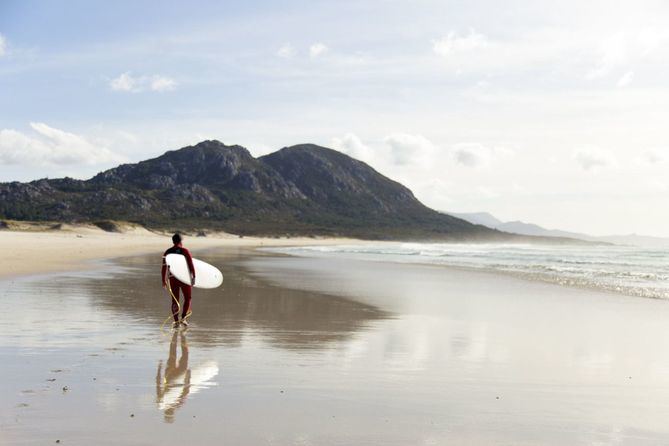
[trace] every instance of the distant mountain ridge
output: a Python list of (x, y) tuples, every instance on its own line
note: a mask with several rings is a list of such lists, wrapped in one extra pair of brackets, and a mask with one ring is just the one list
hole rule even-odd
[(487, 212), (463, 213), (457, 213), (445, 212), (445, 213), (465, 220), (475, 224), (479, 224), (505, 232), (522, 235), (541, 237), (551, 237), (577, 239), (590, 242), (601, 243), (609, 243), (623, 245), (632, 245), (642, 247), (669, 247), (669, 238), (646, 236), (635, 234), (622, 235), (594, 236), (586, 234), (554, 229), (547, 229), (535, 224), (518, 221), (503, 222)]
[(377, 172), (366, 164), (334, 150), (311, 144), (292, 146), (255, 159), (246, 148), (236, 145), (229, 146), (217, 141), (204, 141), (198, 144), (167, 152), (159, 157), (133, 164), (125, 164), (100, 173), (89, 180), (62, 179), (43, 179), (27, 183), (0, 183), (0, 219), (75, 222), (90, 222), (102, 220), (123, 220), (158, 229), (215, 229), (241, 234), (284, 235), (335, 235), (377, 239), (429, 239), (452, 240), (507, 239), (514, 236), (435, 211), (420, 203), (409, 189)]
[(472, 223), (481, 225), (486, 226), (490, 228), (494, 228), (499, 225), (503, 224), (503, 222), (495, 217), (491, 214), (487, 212), (467, 213), (460, 213), (444, 212), (455, 217), (463, 219)]

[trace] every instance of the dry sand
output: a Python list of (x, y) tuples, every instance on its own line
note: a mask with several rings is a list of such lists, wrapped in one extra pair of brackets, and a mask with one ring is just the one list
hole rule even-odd
[[(125, 226), (122, 233), (106, 232), (96, 227), (87, 225), (58, 225), (58, 230), (49, 230), (47, 225), (33, 224), (14, 224), (11, 230), (0, 230), (0, 240), (5, 252), (0, 263), (0, 278), (16, 277), (21, 275), (80, 270), (93, 268), (93, 260), (106, 259), (152, 253), (160, 254), (171, 245), (170, 234), (153, 232), (141, 227)], [(349, 239), (327, 238), (281, 238), (241, 237), (226, 233), (212, 233), (204, 237), (184, 236), (184, 244), (192, 251), (225, 247), (247, 247), (350, 243), (359, 241)]]

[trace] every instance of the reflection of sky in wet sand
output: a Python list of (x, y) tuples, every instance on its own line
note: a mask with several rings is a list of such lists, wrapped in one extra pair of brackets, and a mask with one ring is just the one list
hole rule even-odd
[[(3, 284), (2, 301), (17, 312), (12, 321), (0, 319), (0, 385), (6, 398), (0, 404), (0, 439), (11, 444), (23, 439), (72, 444), (169, 444), (187, 441), (197, 444), (522, 444), (663, 444), (669, 437), (665, 422), (669, 412), (669, 336), (665, 327), (669, 314), (667, 303), (580, 292), (503, 277), (464, 273), (430, 267), (303, 259), (262, 255), (251, 258), (234, 252), (199, 256), (221, 266), (226, 280), (222, 289), (195, 292), (192, 325), (184, 334), (159, 331), (160, 322), (169, 314), (169, 300), (159, 287), (159, 258), (129, 258), (94, 273), (52, 276)], [(87, 423), (76, 421), (86, 413)]]
[[(195, 345), (209, 345), (240, 346), (244, 342), (266, 342), (279, 347), (300, 349), (307, 348), (323, 349), (328, 343), (342, 341), (371, 321), (385, 317), (385, 313), (374, 307), (351, 300), (308, 291), (290, 290), (253, 279), (238, 267), (232, 256), (209, 259), (221, 266), (226, 279), (222, 287), (215, 290), (196, 290), (193, 305), (194, 314), (192, 321), (199, 330), (191, 330), (190, 342)], [(159, 265), (154, 258), (138, 257), (124, 260), (121, 267), (111, 264), (104, 266), (101, 272), (48, 277), (43, 280), (18, 280), (5, 293), (19, 302), (23, 309), (12, 322), (6, 321), (7, 331), (13, 331), (19, 342), (56, 345), (64, 339), (70, 342), (79, 337), (81, 343), (96, 342), (89, 334), (114, 336), (117, 325), (140, 333), (162, 322), (170, 309), (165, 310), (169, 297), (155, 284), (159, 282)], [(17, 326), (22, 326), (23, 330), (12, 330)]]

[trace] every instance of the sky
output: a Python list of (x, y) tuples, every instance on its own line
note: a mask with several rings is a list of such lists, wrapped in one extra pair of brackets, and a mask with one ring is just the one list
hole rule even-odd
[(456, 212), (490, 212), (504, 221), (517, 220), (596, 235), (636, 233), (669, 237), (669, 2), (657, 1), (398, 1), (191, 1), (187, 2), (131, 1), (97, 2), (70, 0), (66, 2), (0, 0), (0, 182), (69, 176), (83, 179), (120, 163), (135, 162), (207, 139), (243, 145), (256, 157), (293, 144), (314, 143), (339, 150), (361, 160), (410, 188), (421, 201), (435, 209)]

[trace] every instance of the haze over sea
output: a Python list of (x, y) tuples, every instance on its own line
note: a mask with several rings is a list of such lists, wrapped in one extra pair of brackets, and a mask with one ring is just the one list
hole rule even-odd
[(534, 280), (539, 280), (563, 285), (589, 288), (616, 292), (633, 296), (669, 299), (669, 248), (641, 248), (630, 246), (606, 245), (550, 245), (528, 244), (489, 244), (405, 243), (384, 242), (376, 244), (271, 248), (265, 250), (301, 256), (328, 256), (386, 262), (427, 264), (469, 268), (511, 274)]

